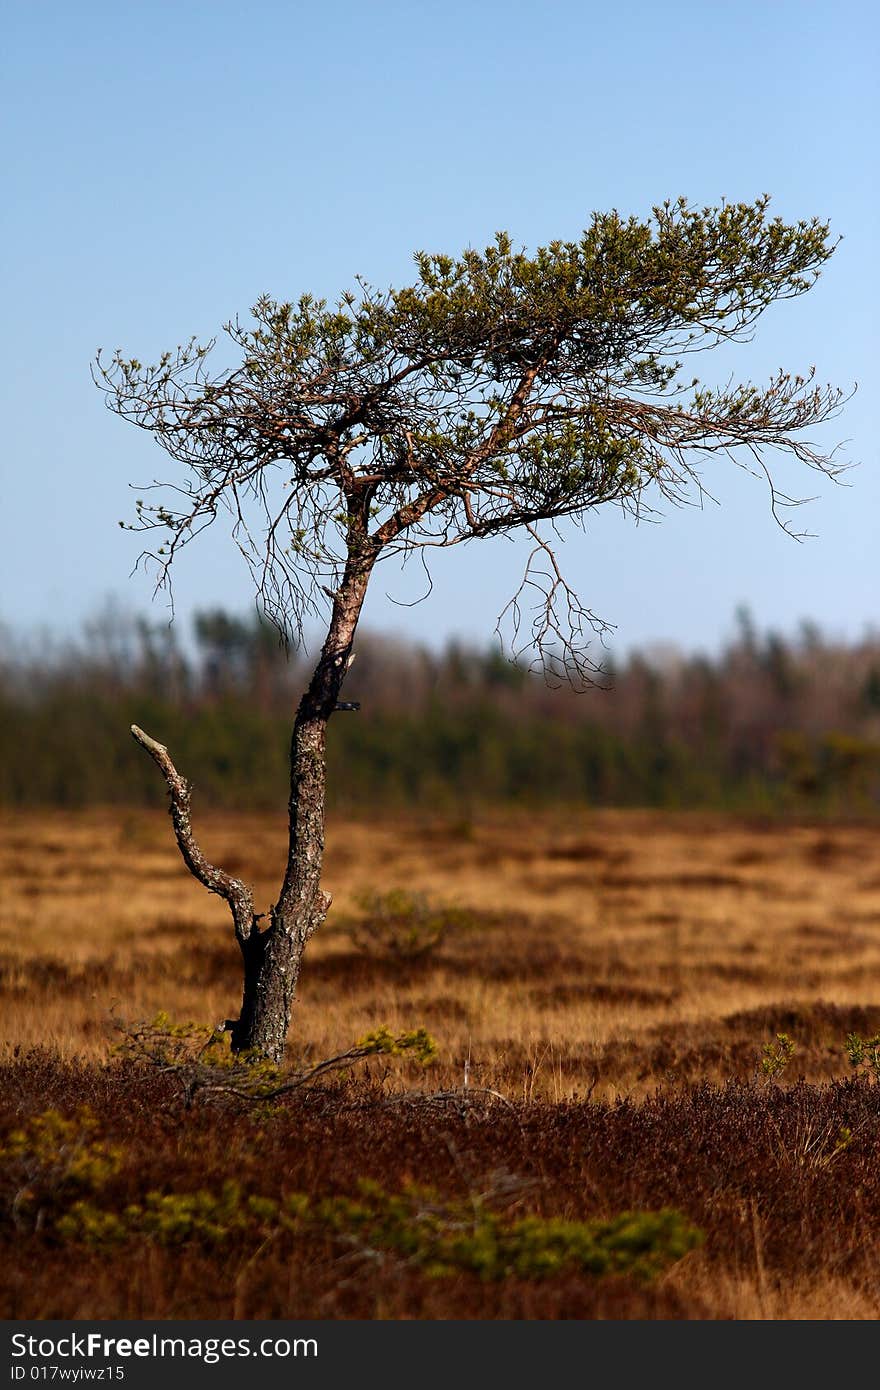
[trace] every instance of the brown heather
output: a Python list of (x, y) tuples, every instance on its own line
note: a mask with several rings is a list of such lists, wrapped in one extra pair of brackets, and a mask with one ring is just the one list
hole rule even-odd
[[(113, 1021), (170, 1016), (213, 1024), (238, 1010), (239, 956), (225, 910), (186, 874), (161, 813), (91, 811), (8, 814), (0, 826), (2, 1058), (0, 1146), (1, 1317), (192, 1317), (872, 1319), (880, 1315), (876, 1244), (880, 1205), (878, 1089), (848, 1067), (846, 1035), (880, 1033), (880, 826), (753, 823), (719, 816), (621, 811), (490, 815), (467, 822), (330, 820), (325, 881), (335, 906), (306, 953), (291, 1038), (293, 1060), (320, 1061), (377, 1028), (430, 1030), (440, 1054), (427, 1070), (404, 1058), (376, 1057), (312, 1090), (258, 1106), (221, 1096), (185, 1111), (174, 1079), (118, 1059)], [(399, 1249), (372, 1249), (331, 1227), (260, 1224), (264, 1204), (355, 1200), (365, 1179), (391, 1194), (427, 1187), (444, 1210), (478, 1197), (505, 1221), (607, 1222), (622, 1213), (674, 1210), (703, 1233), (704, 1241), (651, 1280), (564, 1268), (540, 1277), (481, 1278), (471, 1267), (440, 1277)], [(230, 1181), (258, 1215), (175, 1245), (143, 1228), (119, 1241), (91, 1239), (57, 1220), (78, 1200), (120, 1216), (133, 1207), (227, 1201)], [(283, 831), (270, 816), (198, 816), (198, 833), (211, 860), (253, 884), (260, 911), (284, 859)], [(22, 1158), (30, 1123), (52, 1110), (84, 1136), (74, 1180)], [(383, 903), (428, 932), (426, 950), (399, 950), (401, 922), (373, 921)], [(761, 1064), (781, 1033), (793, 1039), (795, 1054), (774, 1081)], [(468, 1061), (469, 1099), (460, 1095)]]

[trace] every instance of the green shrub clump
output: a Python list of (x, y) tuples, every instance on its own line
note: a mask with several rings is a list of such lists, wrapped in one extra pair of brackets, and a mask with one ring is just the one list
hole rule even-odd
[(875, 1080), (880, 1080), (880, 1034), (868, 1038), (864, 1038), (854, 1032), (847, 1035), (845, 1046), (849, 1062), (853, 1069)]
[(53, 1108), (29, 1118), (25, 1125), (10, 1132), (0, 1147), (0, 1160), (6, 1209), (18, 1229), (40, 1228), (71, 1201), (100, 1191), (119, 1171), (125, 1154), (122, 1148), (108, 1143), (98, 1137), (98, 1121), (89, 1107), (83, 1107), (68, 1119)]
[(450, 932), (470, 926), (471, 916), (463, 909), (433, 904), (425, 895), (398, 888), (384, 893), (362, 894), (357, 900), (362, 915), (349, 929), (354, 944), (358, 950), (372, 957), (403, 961), (426, 957), (435, 952)]
[(651, 1278), (701, 1243), (702, 1235), (676, 1211), (627, 1212), (606, 1220), (586, 1222), (530, 1216), (513, 1220), (479, 1203), (444, 1204), (431, 1190), (412, 1186), (390, 1195), (377, 1184), (364, 1182), (357, 1198), (325, 1198), (311, 1211), (311, 1219), (342, 1235), (356, 1233), (366, 1246), (394, 1252), (423, 1268), (433, 1278), (471, 1271), (487, 1281), (509, 1277), (536, 1278), (570, 1269), (598, 1276), (627, 1273), (639, 1278)]
[(644, 1280), (656, 1275), (701, 1243), (702, 1235), (676, 1211), (626, 1212), (609, 1219), (586, 1222), (534, 1216), (512, 1219), (479, 1201), (445, 1202), (433, 1190), (411, 1184), (392, 1194), (377, 1183), (363, 1180), (356, 1195), (314, 1199), (296, 1191), (281, 1200), (244, 1191), (236, 1181), (227, 1181), (218, 1192), (148, 1192), (142, 1200), (119, 1211), (99, 1205), (91, 1196), (75, 1196), (55, 1214), (49, 1228), (60, 1240), (102, 1249), (134, 1240), (154, 1242), (166, 1248), (199, 1245), (212, 1249), (237, 1239), (254, 1243), (285, 1232), (294, 1239), (312, 1237), (339, 1246), (347, 1252), (360, 1250), (411, 1263), (433, 1279), (469, 1272), (483, 1279), (538, 1278), (569, 1270), (595, 1276), (625, 1273)]
[(270, 1198), (244, 1194), (237, 1182), (231, 1180), (224, 1183), (218, 1194), (202, 1189), (192, 1192), (148, 1192), (142, 1202), (128, 1205), (121, 1213), (103, 1210), (88, 1201), (78, 1201), (56, 1222), (55, 1229), (62, 1238), (94, 1246), (116, 1244), (137, 1237), (150, 1239), (165, 1247), (182, 1246), (197, 1242), (210, 1247), (221, 1245), (234, 1236), (266, 1236), (279, 1225), (279, 1203)]

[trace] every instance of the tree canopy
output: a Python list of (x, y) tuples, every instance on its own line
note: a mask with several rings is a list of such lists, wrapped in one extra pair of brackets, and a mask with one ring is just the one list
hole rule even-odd
[(306, 294), (294, 303), (260, 297), (250, 323), (229, 322), (224, 329), (236, 351), (237, 365), (212, 373), (210, 343), (192, 340), (148, 367), (118, 351), (106, 362), (99, 353), (95, 373), (113, 411), (148, 431), (185, 470), (172, 484), (156, 484), (161, 500), (138, 499), (135, 529), (159, 529), (162, 543), (148, 552), (165, 584), (178, 551), (225, 511), (267, 614), (284, 634), (299, 634), (304, 620), (337, 594), (353, 552), (366, 561), (521, 530), (531, 537), (531, 557), (509, 611), (523, 639), (556, 656), (571, 679), (589, 678), (588, 638), (603, 626), (566, 583), (554, 547), (552, 523), (569, 517), (582, 524), (594, 508), (611, 503), (638, 517), (662, 499), (679, 504), (701, 498), (705, 463), (719, 453), (767, 478), (774, 515), (792, 501), (773, 482), (771, 462), (780, 452), (833, 477), (841, 466), (802, 432), (836, 414), (845, 393), (817, 383), (812, 368), (795, 375), (781, 370), (765, 385), (704, 386), (686, 367), (690, 355), (725, 343), (747, 341), (765, 308), (808, 291), (834, 249), (828, 224), (817, 219), (790, 224), (770, 215), (766, 198), (697, 209), (682, 199), (657, 206), (646, 220), (597, 212), (578, 241), (554, 241), (529, 256), (501, 232), (485, 251), (469, 249), (457, 257), (419, 252), (414, 284), (380, 291), (362, 279), (334, 305)]

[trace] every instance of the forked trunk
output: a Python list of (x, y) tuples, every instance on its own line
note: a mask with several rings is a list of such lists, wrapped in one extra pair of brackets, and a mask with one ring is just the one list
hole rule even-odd
[(240, 940), (244, 963), (244, 984), (241, 1014), (232, 1029), (232, 1046), (236, 1052), (250, 1052), (278, 1063), (283, 1056), (302, 958), (308, 940), (325, 919), (331, 900), (321, 889), (324, 836), (326, 779), (325, 753), (327, 722), (337, 707), (340, 690), (351, 659), (351, 648), (373, 561), (355, 558), (350, 559), (343, 582), (334, 598), (333, 615), (321, 657), (310, 684), (299, 705), (291, 741), (288, 863), (280, 895), (271, 912), (269, 927), (261, 933), (255, 921), (251, 934)]
[(245, 971), (241, 1015), (232, 1030), (233, 1051), (254, 1053), (276, 1062), (282, 1060), (304, 947), (315, 930), (322, 924), (331, 900), (319, 889), (324, 846), (325, 771), (326, 718), (308, 714), (306, 693), (298, 711), (291, 747), (291, 854), (282, 892), (271, 912), (268, 929), (260, 933), (256, 924), (249, 937), (240, 941)]
[(239, 1018), (233, 1025), (231, 1035), (232, 1049), (237, 1052), (252, 1052), (278, 1063), (283, 1056), (303, 949), (294, 924), (284, 924), (277, 930), (273, 926), (264, 932), (255, 931), (242, 945), (244, 976), (242, 1007)]
[(260, 930), (260, 918), (255, 912), (252, 892), (243, 881), (210, 864), (194, 838), (190, 818), (190, 787), (174, 766), (167, 748), (133, 725), (131, 733), (157, 763), (167, 782), (176, 839), (187, 867), (208, 890), (224, 898), (230, 907), (244, 965), (243, 997), (239, 1019), (228, 1021), (233, 1050), (280, 1062), (283, 1056), (303, 953), (308, 940), (325, 919), (331, 900), (321, 889), (324, 836), (326, 772), (325, 759), (327, 721), (337, 708), (340, 689), (352, 659), (351, 648), (371, 572), (380, 547), (367, 541), (365, 522), (358, 509), (367, 502), (350, 505), (351, 528), (359, 535), (352, 543), (342, 582), (334, 596), (330, 626), (316, 670), (298, 708), (291, 742), (288, 857), (283, 884), (266, 929)]
[(350, 549), (342, 581), (334, 595), (331, 620), (318, 665), (297, 710), (291, 743), (291, 797), (288, 804), (288, 860), (283, 881), (266, 930), (260, 930), (260, 916), (254, 913), (252, 892), (245, 883), (211, 864), (197, 844), (190, 822), (188, 784), (171, 761), (169, 750), (132, 723), (132, 734), (161, 770), (171, 796), (171, 815), (179, 849), (190, 872), (210, 891), (227, 900), (246, 973), (239, 1018), (226, 1020), (234, 1052), (246, 1052), (281, 1063), (306, 942), (327, 916), (329, 897), (321, 889), (321, 867), (324, 861), (324, 806), (327, 783), (327, 722), (339, 705), (339, 692), (352, 660), (352, 644), (379, 546), (366, 538), (367, 497), (349, 499)]

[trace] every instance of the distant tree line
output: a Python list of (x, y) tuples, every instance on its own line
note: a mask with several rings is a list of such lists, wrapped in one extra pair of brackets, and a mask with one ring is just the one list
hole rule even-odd
[[(337, 808), (421, 806), (459, 814), (488, 803), (586, 803), (607, 806), (712, 807), (771, 812), (866, 814), (880, 807), (880, 635), (847, 646), (829, 640), (808, 623), (792, 638), (758, 631), (746, 612), (740, 612), (735, 636), (717, 656), (685, 655), (661, 647), (607, 663), (602, 684), (584, 694), (556, 688), (494, 649), (481, 651), (450, 643), (441, 653), (378, 635), (362, 634), (345, 693), (363, 708), (336, 719), (329, 742), (330, 797)], [(182, 644), (175, 628), (109, 612), (87, 626), (80, 641), (59, 648), (0, 632), (0, 803), (11, 805), (161, 804), (165, 789), (127, 731), (134, 721), (168, 744), (193, 782), (200, 807), (280, 807), (286, 802), (289, 720), (309, 668), (304, 654), (284, 654), (269, 623), (217, 611), (197, 615), (190, 643)]]

